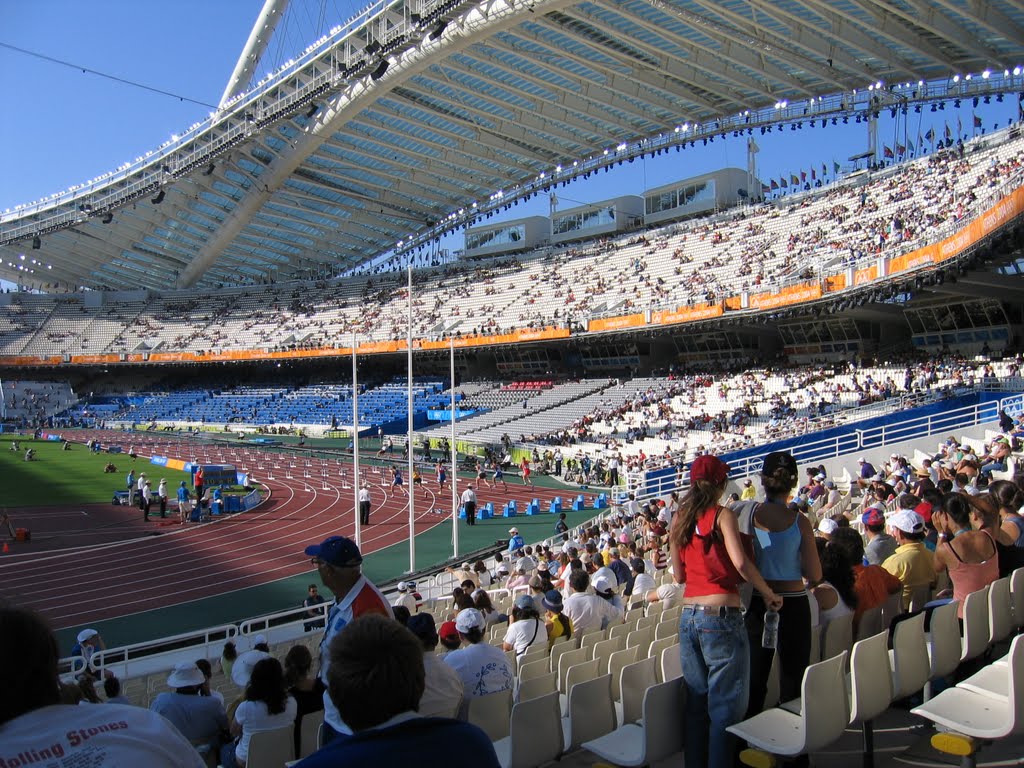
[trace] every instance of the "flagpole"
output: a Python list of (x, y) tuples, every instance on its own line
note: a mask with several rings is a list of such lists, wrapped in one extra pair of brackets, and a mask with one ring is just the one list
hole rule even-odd
[(413, 313), (412, 286), (412, 252), (410, 249), (407, 260), (408, 289), (407, 380), (407, 405), (408, 411), (407, 426), (408, 430), (407, 443), (408, 473), (406, 484), (409, 501), (409, 572), (413, 573), (415, 569), (415, 488), (413, 483), (414, 461), (414, 446), (413, 442), (414, 430), (413, 391)]
[(456, 485), (457, 469), (456, 424), (455, 364), (454, 359), (454, 336), (450, 336), (450, 375), (451, 397), (451, 474), (452, 516), (453, 540), (453, 558), (457, 558), (459, 553), (458, 499), (458, 493)]
[(357, 370), (357, 343), (356, 332), (353, 327), (352, 334), (352, 403), (353, 413), (352, 417), (353, 431), (353, 487), (355, 530), (355, 538), (357, 546), (362, 547), (361, 534), (361, 525), (359, 495), (360, 491), (360, 464), (359, 431), (358, 393)]

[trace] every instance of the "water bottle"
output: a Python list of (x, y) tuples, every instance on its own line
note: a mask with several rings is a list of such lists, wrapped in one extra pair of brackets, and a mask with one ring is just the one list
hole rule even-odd
[(780, 617), (778, 611), (768, 609), (764, 615), (764, 627), (762, 637), (762, 647), (768, 649), (776, 649), (778, 638), (778, 630)]

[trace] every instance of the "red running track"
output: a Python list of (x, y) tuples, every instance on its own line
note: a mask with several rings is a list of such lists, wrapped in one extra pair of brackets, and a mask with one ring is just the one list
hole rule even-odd
[[(333, 460), (296, 458), (240, 446), (196, 446), (177, 439), (135, 436), (134, 445), (140, 456), (158, 455), (213, 464), (232, 464), (270, 491), (270, 497), (255, 510), (204, 524), (164, 528), (167, 534), (56, 550), (7, 555), (0, 562), (0, 596), (40, 611), (59, 629), (155, 609), (234, 591), (309, 572), (311, 567), (303, 547), (337, 533), (354, 537), (352, 467)], [(373, 482), (371, 525), (362, 529), (362, 553), (368, 554), (408, 539), (409, 504), (406, 495), (392, 493), (390, 472), (381, 475), (376, 468), (362, 468), (361, 475)], [(425, 475), (425, 486), (416, 493), (416, 535), (451, 520), (449, 515), (431, 514), (433, 507), (450, 508), (450, 488), (439, 497), (435, 483)], [(545, 499), (559, 493), (549, 489), (533, 489), (533, 495)], [(514, 484), (505, 498), (488, 496), (497, 506), (513, 496)], [(106, 445), (116, 433), (103, 432), (94, 435)], [(139, 462), (138, 470), (159, 468)]]

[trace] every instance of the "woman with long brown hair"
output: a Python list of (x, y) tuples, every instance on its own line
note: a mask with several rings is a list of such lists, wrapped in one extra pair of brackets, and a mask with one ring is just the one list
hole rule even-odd
[(725, 729), (741, 720), (747, 707), (749, 688), (749, 652), (738, 586), (744, 581), (750, 582), (768, 605), (777, 611), (783, 603), (767, 584), (744, 549), (735, 513), (720, 504), (728, 479), (728, 466), (717, 457), (706, 455), (697, 458), (690, 467), (691, 486), (673, 518), (669, 536), (674, 582), (686, 585), (679, 630), (682, 671), (687, 692), (684, 749), (687, 766), (732, 766), (735, 740)]

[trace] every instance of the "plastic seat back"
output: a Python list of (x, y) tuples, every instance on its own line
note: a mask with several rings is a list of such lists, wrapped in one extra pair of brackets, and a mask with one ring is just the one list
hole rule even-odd
[(822, 651), (821, 656), (823, 661), (834, 657), (845, 651), (849, 651), (853, 643), (853, 613), (832, 619), (824, 626), (820, 643)]
[(958, 617), (957, 617), (959, 601), (954, 600), (933, 610), (931, 614), (929, 640), (930, 678), (933, 680), (950, 675), (960, 664), (962, 650)]
[(557, 692), (557, 673), (549, 673), (522, 681), (521, 680), (518, 691), (518, 701), (527, 701), (553, 692)]
[(882, 609), (882, 628), (888, 630), (896, 616), (902, 612), (901, 591), (897, 591), (896, 593), (889, 596), (883, 604)]
[[(570, 740), (565, 749), (572, 751), (584, 742), (604, 736), (615, 729), (616, 723), (614, 705), (611, 696), (611, 676), (606, 674), (576, 683), (570, 688), (568, 699), (568, 711)], [(587, 665), (577, 665), (570, 673), (578, 667)]]
[(1024, 566), (1013, 571), (1010, 576), (1010, 585), (1012, 612), (1014, 625), (1019, 629), (1024, 627)]
[(662, 639), (666, 637), (678, 637), (679, 631), (678, 621), (668, 620), (660, 621), (655, 628), (655, 639)]
[(532, 768), (559, 759), (564, 749), (558, 694), (554, 692), (543, 696), (516, 704), (512, 711), (509, 729), (509, 758), (503, 768)]
[(931, 600), (931, 585), (920, 585), (912, 588), (910, 594), (909, 611), (912, 612), (923, 610), (924, 606)]
[(659, 677), (662, 682), (667, 682), (671, 680), (681, 678), (682, 674), (680, 650), (680, 645), (678, 644), (666, 648), (662, 650), (660, 658), (660, 672)]
[(893, 633), (892, 665), (893, 683), (893, 699), (900, 699), (922, 690), (931, 675), (924, 632), (925, 613), (920, 613), (910, 618), (898, 622)]
[(669, 757), (683, 749), (683, 729), (679, 726), (684, 720), (684, 701), (685, 691), (680, 680), (670, 680), (650, 687), (644, 693), (642, 708), (645, 747), (643, 764), (653, 764)]
[(568, 671), (572, 666), (588, 661), (589, 648), (582, 648), (578, 649), (573, 649), (564, 653), (559, 657), (557, 670), (558, 676), (558, 688), (561, 693), (568, 693), (566, 682)]
[(629, 648), (635, 646), (639, 647), (642, 654), (646, 652), (654, 638), (654, 625), (635, 630), (627, 635), (626, 642), (626, 647)]
[(856, 631), (855, 640), (859, 641), (875, 635), (883, 630), (883, 605), (878, 605), (864, 612), (861, 616)]
[(599, 666), (599, 672), (603, 674), (610, 671), (608, 667), (608, 663), (613, 653), (624, 650), (626, 639), (624, 635), (616, 638), (611, 638), (597, 642), (593, 647), (593, 657), (601, 662)]
[(850, 660), (850, 723), (864, 723), (872, 720), (886, 710), (891, 703), (893, 694), (893, 680), (889, 669), (888, 642), (888, 632), (881, 632), (873, 636), (860, 640), (853, 645)]
[(621, 674), (623, 669), (627, 666), (636, 662), (639, 657), (639, 648), (634, 646), (633, 648), (620, 650), (613, 653), (609, 659), (608, 666), (608, 673), (612, 675), (612, 683), (613, 699), (617, 700), (621, 699)]
[(321, 730), (324, 720), (324, 712), (322, 711), (304, 714), (300, 721), (300, 754), (295, 757), (300, 758), (306, 757), (316, 751), (320, 745), (320, 736)]
[(257, 731), (252, 734), (249, 746), (247, 768), (280, 768), (286, 763), (295, 759), (294, 750), (294, 724), (266, 731)]
[(966, 661), (978, 657), (988, 649), (990, 635), (988, 620), (988, 600), (989, 584), (981, 589), (967, 595), (964, 601), (963, 618), (963, 644), (961, 656), (961, 661)]
[(846, 689), (845, 669), (848, 656), (846, 651), (837, 656), (810, 666), (805, 671), (801, 688), (802, 697), (801, 716), (804, 726), (804, 753), (815, 752), (829, 745), (841, 737), (850, 720), (850, 704)]
[(1010, 589), (1010, 577), (1004, 577), (993, 582), (989, 588), (988, 604), (989, 624), (989, 644), (993, 645), (1008, 638), (1013, 630), (1012, 607)]
[(591, 680), (599, 676), (598, 669), (598, 660), (590, 660), (575, 664), (567, 669), (565, 683), (565, 695), (571, 695), (574, 686), (586, 681)]
[(539, 658), (532, 661), (520, 664), (518, 676), (521, 683), (550, 673), (548, 658)]
[(642, 716), (642, 711), (644, 692), (650, 687), (657, 684), (656, 669), (656, 660), (650, 656), (635, 663), (627, 665), (622, 669), (620, 681), (622, 708), (622, 720), (620, 725), (637, 722)]
[(492, 741), (497, 741), (509, 735), (510, 714), (512, 707), (512, 689), (480, 696), (474, 696), (469, 699), (468, 718), (469, 722), (481, 728)]

